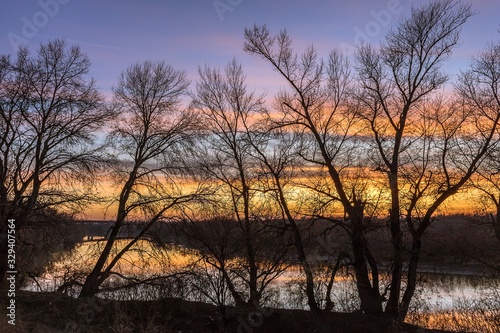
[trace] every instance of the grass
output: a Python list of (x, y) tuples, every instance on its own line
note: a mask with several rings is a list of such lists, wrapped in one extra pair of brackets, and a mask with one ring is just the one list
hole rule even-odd
[[(437, 330), (432, 331), (406, 324), (399, 328), (382, 318), (370, 317), (357, 313), (342, 313), (314, 314), (308, 311), (298, 310), (242, 308), (227, 307), (225, 320), (216, 307), (205, 303), (191, 302), (171, 298), (155, 301), (111, 301), (98, 298), (84, 299), (76, 299), (62, 294), (52, 293), (38, 293), (21, 291), (16, 294), (16, 326), (8, 325), (4, 319), (0, 327), (2, 332), (37, 332), (50, 333), (67, 332), (78, 333), (91, 332), (102, 333), (118, 332), (122, 333), (131, 332), (151, 333), (155, 332), (176, 333), (231, 332), (258, 333), (293, 333), (297, 332), (334, 333), (340, 332), (361, 333), (405, 332), (410, 333), (437, 332), (446, 332)], [(1, 307), (6, 306), (6, 301), (3, 297)]]

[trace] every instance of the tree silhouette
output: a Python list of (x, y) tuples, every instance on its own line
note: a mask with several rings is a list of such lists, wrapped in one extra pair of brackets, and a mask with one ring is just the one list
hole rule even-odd
[(3, 279), (6, 269), (6, 237), (7, 219), (14, 219), (18, 230), (29, 225), (37, 213), (49, 208), (54, 208), (71, 212), (78, 212), (86, 204), (93, 201), (95, 197), (91, 189), (96, 182), (96, 171), (101, 163), (101, 149), (95, 144), (97, 133), (112, 114), (103, 106), (102, 99), (96, 88), (93, 80), (87, 76), (90, 66), (90, 59), (76, 46), (69, 47), (64, 40), (54, 40), (40, 46), (36, 54), (32, 56), (27, 48), (20, 48), (15, 60), (3, 55), (0, 64), (0, 210), (2, 237), (0, 241), (1, 256), (0, 275)]
[[(178, 158), (183, 146), (188, 145), (195, 129), (196, 120), (191, 113), (179, 107), (180, 98), (188, 86), (185, 73), (176, 70), (163, 62), (155, 63), (147, 61), (131, 66), (121, 74), (117, 85), (114, 89), (115, 100), (114, 105), (121, 118), (116, 120), (108, 137), (108, 144), (114, 156), (113, 177), (121, 189), (116, 199), (117, 207), (116, 218), (107, 238), (105, 245), (95, 265), (83, 284), (79, 297), (87, 297), (98, 293), (102, 283), (113, 273), (113, 269), (127, 251), (143, 238), (154, 224), (166, 219), (167, 212), (199, 197), (202, 193), (202, 182), (193, 189), (182, 185), (184, 172)], [(120, 239), (120, 229), (133, 218), (144, 221), (139, 227), (139, 232), (131, 239), (125, 240), (125, 244), (115, 254), (111, 251)]]

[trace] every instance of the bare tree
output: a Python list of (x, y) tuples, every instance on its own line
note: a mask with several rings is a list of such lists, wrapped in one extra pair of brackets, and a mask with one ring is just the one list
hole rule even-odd
[[(298, 176), (297, 171), (301, 161), (298, 153), (301, 141), (300, 136), (292, 132), (288, 133), (284, 128), (274, 128), (273, 124), (268, 124), (265, 118), (263, 123), (257, 123), (248, 131), (249, 143), (253, 146), (252, 153), (259, 163), (259, 190), (265, 194), (265, 200), (276, 206), (272, 215), (277, 219), (285, 222), (285, 228), (290, 229), (298, 261), (304, 271), (306, 279), (305, 291), (309, 308), (316, 313), (320, 310), (315, 291), (315, 278), (313, 268), (307, 255), (306, 250), (308, 240), (303, 236), (307, 234), (297, 220), (297, 214), (292, 207), (294, 199), (290, 194), (294, 187), (293, 180)], [(329, 298), (326, 306), (327, 310), (333, 304)]]
[(497, 151), (490, 151), (486, 156), (486, 161), (482, 163), (481, 167), (478, 171), (478, 177), (474, 177), (472, 180), (474, 187), (483, 193), (480, 198), (485, 212), (487, 212), (488, 225), (492, 228), (496, 238), (500, 241), (500, 178), (499, 180), (500, 172), (500, 167), (498, 164), (499, 159)]
[(264, 26), (245, 30), (245, 51), (263, 57), (283, 77), (289, 86), (291, 92), (283, 91), (278, 94), (275, 107), (280, 117), (270, 117), (277, 127), (287, 127), (302, 133), (304, 150), (301, 155), (307, 163), (323, 170), (332, 183), (333, 189), (316, 188), (317, 193), (330, 197), (327, 201), (340, 203), (345, 213), (345, 219), (338, 218), (330, 212), (317, 218), (329, 220), (348, 231), (351, 239), (357, 286), (361, 301), (361, 307), (363, 311), (377, 314), (382, 312), (378, 282), (378, 270), (374, 259), (368, 248), (365, 234), (367, 221), (364, 216), (365, 200), (349, 182), (344, 182), (349, 176), (349, 167), (359, 165), (361, 154), (357, 153), (355, 140), (351, 140), (357, 132), (355, 124), (356, 120), (351, 111), (352, 105), (349, 97), (352, 80), (347, 59), (340, 52), (335, 51), (330, 54), (327, 64), (318, 59), (315, 49), (310, 47), (300, 55), (294, 54), (291, 39), (284, 30), (276, 36), (270, 36), (268, 29)]
[[(238, 256), (241, 255), (240, 244), (242, 239), (240, 235), (242, 230), (232, 220), (214, 219), (212, 220), (184, 221), (185, 223), (179, 225), (180, 229), (180, 233), (187, 236), (187, 244), (191, 247), (199, 251), (199, 257), (195, 266), (196, 281), (194, 281), (195, 288), (208, 297), (208, 299), (218, 306), (223, 316), (226, 316), (225, 309), (228, 302), (226, 293), (230, 294), (235, 305), (240, 306), (245, 305), (244, 295), (238, 290), (238, 283), (233, 271), (238, 270)], [(207, 282), (210, 282), (205, 288), (200, 286)]]
[[(248, 130), (253, 119), (263, 108), (263, 98), (246, 89), (245, 76), (240, 65), (234, 60), (225, 67), (224, 74), (220, 70), (207, 67), (199, 69), (200, 80), (197, 84), (192, 106), (201, 114), (205, 134), (200, 143), (199, 149), (195, 152), (201, 172), (211, 177), (219, 188), (218, 195), (221, 211), (217, 214), (226, 218), (235, 220), (240, 229), (241, 243), (244, 250), (240, 262), (242, 273), (236, 273), (236, 268), (232, 270), (248, 289), (248, 298), (243, 291), (236, 291), (235, 282), (230, 280), (230, 274), (224, 273), (236, 303), (241, 304), (242, 300), (251, 306), (259, 303), (266, 288), (272, 280), (279, 276), (284, 269), (283, 259), (287, 251), (279, 251), (279, 246), (269, 247), (272, 237), (279, 237), (259, 217), (263, 217), (262, 203), (256, 195), (257, 175), (256, 170), (257, 164), (251, 153), (252, 147), (248, 140)], [(224, 264), (221, 256), (214, 256), (219, 258), (218, 266), (221, 270)]]
[[(413, 9), (410, 17), (402, 19), (397, 28), (391, 31), (378, 49), (365, 45), (360, 46), (357, 55), (357, 69), (360, 91), (350, 90), (351, 84), (348, 63), (337, 53), (332, 53), (327, 66), (318, 59), (312, 46), (299, 56), (293, 53), (290, 37), (284, 32), (272, 37), (264, 26), (245, 30), (245, 51), (263, 57), (289, 84), (291, 92), (281, 92), (277, 97), (276, 108), (280, 116), (273, 118), (277, 127), (302, 128), (312, 143), (303, 155), (306, 161), (325, 168), (334, 190), (323, 186), (320, 192), (330, 198), (329, 202), (340, 202), (346, 214), (346, 220), (330, 219), (350, 232), (357, 287), (363, 312), (382, 314), (386, 293), (388, 297), (384, 313), (397, 321), (403, 321), (414, 293), (423, 235), (432, 221), (435, 213), (447, 199), (458, 192), (476, 171), (486, 153), (496, 143), (497, 113), (472, 106), (463, 96), (464, 88), (459, 90), (463, 95), (450, 103), (432, 99), (449, 77), (439, 69), (457, 43), (461, 27), (472, 14), (470, 5), (462, 5), (459, 1), (443, 0)], [(348, 176), (348, 169), (369, 166), (384, 174), (388, 179), (389, 201), (389, 227), (392, 243), (391, 279), (382, 295), (377, 262), (369, 246), (366, 236), (366, 225), (371, 220), (365, 211), (370, 198), (356, 189), (367, 187), (359, 182), (352, 183)], [(356, 138), (365, 132), (355, 132), (361, 127), (358, 118), (372, 134), (369, 140), (360, 137), (361, 145), (355, 146)], [(403, 248), (403, 222), (412, 239), (410, 249)], [(366, 149), (368, 144), (372, 146), (371, 162), (356, 155)], [(409, 260), (408, 274), (403, 278), (403, 267), (405, 259)], [(404, 279), (407, 287), (402, 288)], [(474, 85), (468, 84), (469, 91)]]
[(7, 219), (16, 219), (16, 228), (20, 230), (34, 221), (33, 216), (52, 208), (69, 212), (80, 212), (84, 205), (94, 200), (95, 196), (90, 189), (96, 181), (96, 171), (101, 162), (100, 148), (95, 145), (96, 135), (111, 113), (103, 107), (102, 98), (98, 92), (92, 79), (87, 76), (90, 66), (90, 61), (77, 46), (70, 47), (62, 40), (57, 40), (40, 45), (36, 55), (31, 55), (26, 47), (18, 51), (16, 61), (2, 55), (0, 62), (0, 203), (1, 232), (0, 249), (1, 255), (0, 276), (3, 280), (6, 269), (7, 244), (6, 237)]
[[(449, 76), (441, 71), (441, 66), (448, 58), (458, 42), (461, 27), (473, 13), (469, 6), (453, 0), (443, 0), (412, 9), (411, 16), (400, 21), (398, 27), (390, 32), (378, 50), (366, 44), (360, 47), (358, 53), (358, 67), (361, 90), (359, 96), (364, 106), (359, 113), (369, 126), (377, 153), (374, 159), (375, 169), (386, 174), (391, 195), (389, 221), (393, 250), (389, 296), (385, 309), (387, 316), (403, 321), (408, 311), (409, 304), (414, 294), (417, 280), (417, 269), (422, 246), (422, 236), (433, 220), (433, 216), (445, 201), (460, 190), (475, 172), (486, 153), (497, 140), (496, 133), (499, 117), (498, 112), (486, 112), (467, 102), (463, 93), (468, 89), (460, 88), (457, 100), (446, 102), (435, 100), (436, 92), (447, 80)], [(403, 245), (403, 222), (407, 227), (412, 239), (410, 248), (405, 249)], [(404, 280), (403, 275), (404, 255), (407, 251), (409, 255), (408, 273)], [(406, 279), (406, 288), (402, 283)]]
[[(485, 51), (474, 59), (469, 70), (461, 74), (460, 81), (458, 88), (461, 94), (471, 108), (476, 109), (488, 120), (493, 120), (500, 109), (500, 43), (496, 42), (488, 45)], [(493, 230), (496, 237), (500, 242), (500, 178), (499, 174), (500, 170), (498, 146), (486, 152), (485, 160), (478, 169), (478, 176), (472, 179), (473, 186), (483, 193), (484, 205), (492, 207), (492, 211), (488, 215), (488, 223)]]
[[(115, 199), (117, 206), (115, 221), (107, 237), (106, 243), (91, 273), (87, 276), (80, 293), (80, 297), (90, 296), (99, 292), (100, 285), (113, 273), (113, 269), (127, 251), (131, 250), (147, 233), (155, 223), (165, 220), (169, 211), (177, 209), (182, 205), (195, 199), (203, 192), (202, 183), (192, 186), (183, 186), (185, 169), (181, 162), (180, 153), (192, 138), (196, 130), (196, 121), (191, 113), (179, 107), (180, 97), (185, 93), (188, 83), (184, 72), (176, 70), (163, 62), (155, 63), (147, 61), (131, 66), (121, 74), (117, 85), (114, 89), (115, 105), (121, 117), (112, 126), (112, 130), (108, 137), (109, 145), (116, 156), (112, 176), (119, 187), (119, 193)], [(120, 229), (134, 218), (144, 221), (137, 234), (125, 242), (116, 253), (112, 255), (112, 249), (120, 239)]]

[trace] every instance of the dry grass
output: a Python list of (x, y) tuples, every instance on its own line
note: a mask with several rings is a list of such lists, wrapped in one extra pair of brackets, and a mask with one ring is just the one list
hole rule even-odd
[(455, 332), (488, 333), (496, 333), (500, 332), (500, 299), (488, 297), (484, 298), (480, 301), (472, 301), (462, 300), (455, 303), (455, 310), (451, 311), (439, 310), (431, 312), (413, 313), (407, 318), (407, 322), (423, 327), (435, 329), (443, 329)]
[[(5, 328), (0, 326), (0, 331), (5, 333), (18, 332), (30, 332), (53, 333), (65, 332), (80, 333), (92, 332), (99, 333), (161, 333), (197, 333), (212, 332), (217, 333), (240, 332), (249, 332), (248, 327), (255, 333), (301, 333), (305, 332), (328, 333), (392, 333), (396, 332), (415, 333), (429, 332), (416, 326), (406, 325), (402, 327), (394, 327), (389, 321), (356, 313), (340, 313), (316, 314), (301, 310), (265, 309), (269, 313), (260, 317), (255, 315), (256, 311), (263, 311), (257, 308), (239, 308), (227, 307), (225, 323), (215, 306), (203, 303), (189, 302), (178, 299), (167, 299), (156, 301), (104, 301), (97, 299), (81, 300), (54, 293), (40, 293), (20, 292), (17, 296), (17, 326)], [(241, 322), (246, 322), (243, 327)]]

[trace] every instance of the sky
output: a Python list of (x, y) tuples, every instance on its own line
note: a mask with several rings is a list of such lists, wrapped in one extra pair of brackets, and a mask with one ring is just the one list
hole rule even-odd
[[(319, 0), (315, 1), (283, 0), (49, 0), (3, 0), (0, 9), (0, 55), (14, 55), (20, 44), (28, 45), (33, 53), (40, 44), (56, 38), (63, 38), (70, 44), (77, 44), (88, 55), (92, 63), (90, 75), (94, 77), (100, 91), (110, 99), (119, 74), (133, 63), (146, 60), (163, 60), (177, 69), (185, 70), (193, 83), (197, 80), (197, 67), (206, 65), (222, 67), (235, 57), (242, 64), (247, 76), (247, 85), (258, 93), (266, 93), (269, 100), (285, 83), (265, 61), (243, 51), (244, 29), (265, 23), (273, 35), (285, 28), (293, 39), (296, 50), (301, 51), (311, 44), (316, 47), (320, 56), (326, 57), (334, 47), (352, 55), (356, 44), (362, 41), (378, 44), (390, 28), (395, 26), (402, 15), (408, 15), (412, 6), (419, 6), (431, 0)], [(473, 10), (478, 13), (464, 25), (460, 45), (446, 66), (448, 72), (456, 75), (460, 69), (466, 69), (471, 58), (485, 47), (486, 43), (500, 39), (500, 0), (475, 0), (472, 4)]]
[[(412, 6), (418, 6), (430, 0), (352, 0), (348, 1), (326, 0), (315, 1), (283, 0), (121, 0), (2, 0), (0, 11), (0, 54), (14, 54), (19, 45), (26, 44), (34, 52), (39, 44), (59, 37), (71, 44), (77, 44), (89, 57), (92, 63), (91, 73), (104, 95), (109, 97), (120, 73), (133, 63), (146, 60), (163, 60), (177, 69), (185, 70), (192, 81), (197, 81), (197, 67), (206, 65), (222, 67), (235, 57), (242, 64), (247, 76), (247, 84), (258, 92), (264, 92), (272, 96), (285, 82), (262, 60), (243, 51), (243, 31), (255, 24), (266, 24), (273, 35), (286, 28), (293, 40), (298, 52), (313, 44), (321, 57), (326, 57), (331, 50), (336, 48), (352, 54), (358, 42), (363, 41), (378, 44), (388, 30), (396, 24), (402, 15), (408, 15)], [(487, 43), (500, 39), (500, 0), (477, 0), (472, 2), (472, 9), (478, 13), (464, 25), (460, 44), (446, 68), (452, 75), (458, 73), (459, 69), (466, 69), (471, 57), (481, 51)]]

